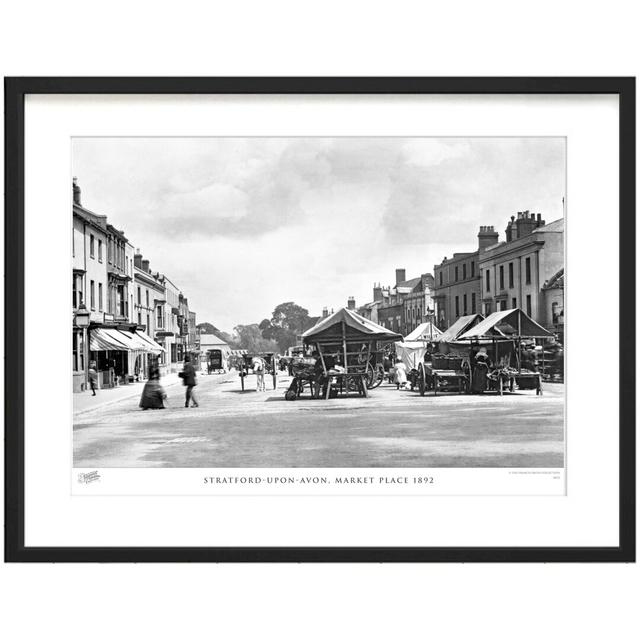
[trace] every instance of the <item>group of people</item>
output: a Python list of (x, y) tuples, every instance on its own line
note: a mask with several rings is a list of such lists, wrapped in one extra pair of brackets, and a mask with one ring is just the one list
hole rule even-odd
[[(139, 405), (143, 410), (152, 409), (164, 409), (167, 399), (167, 395), (160, 382), (160, 372), (158, 366), (153, 366), (149, 372), (149, 378), (144, 387), (141, 397)], [(195, 368), (187, 355), (184, 361), (183, 369), (178, 374), (182, 380), (185, 387), (185, 408), (189, 408), (191, 404), (195, 407), (199, 406), (194, 390), (197, 384)]]

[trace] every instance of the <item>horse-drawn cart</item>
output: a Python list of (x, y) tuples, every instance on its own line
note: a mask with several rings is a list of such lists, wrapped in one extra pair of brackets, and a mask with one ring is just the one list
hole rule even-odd
[(241, 382), (242, 391), (245, 391), (245, 378), (250, 375), (254, 375), (261, 370), (264, 376), (271, 376), (273, 383), (273, 389), (275, 390), (277, 386), (277, 365), (275, 353), (243, 353), (241, 357), (236, 364)]

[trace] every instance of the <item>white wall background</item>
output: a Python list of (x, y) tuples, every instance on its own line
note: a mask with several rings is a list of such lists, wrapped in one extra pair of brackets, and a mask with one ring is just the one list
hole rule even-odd
[[(611, 0), (607, 3), (569, 4), (543, 0), (533, 3), (459, 1), (455, 3), (324, 1), (313, 5), (293, 1), (136, 3), (115, 0), (109, 3), (63, 2), (15, 2), (1, 11), (0, 56), (3, 75), (637, 75), (640, 69), (633, 3)], [(631, 637), (639, 625), (637, 604), (640, 593), (640, 571), (637, 566), (577, 565), (236, 566), (194, 565), (139, 566), (3, 565), (0, 569), (2, 625), (8, 638), (92, 638), (327, 638), (490, 638)]]

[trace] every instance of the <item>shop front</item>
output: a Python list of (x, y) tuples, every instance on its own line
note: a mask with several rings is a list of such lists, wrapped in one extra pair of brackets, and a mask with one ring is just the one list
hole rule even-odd
[(148, 375), (149, 366), (153, 364), (153, 359), (164, 352), (164, 349), (142, 333), (130, 328), (107, 327), (99, 326), (90, 329), (90, 365), (97, 371), (99, 388), (109, 388), (143, 379)]

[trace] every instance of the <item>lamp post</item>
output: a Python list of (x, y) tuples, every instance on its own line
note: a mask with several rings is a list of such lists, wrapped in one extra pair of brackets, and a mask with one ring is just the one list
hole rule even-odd
[(87, 389), (88, 383), (88, 353), (87, 330), (90, 323), (90, 313), (86, 308), (85, 303), (81, 303), (75, 313), (74, 318), (74, 322), (75, 326), (82, 329), (83, 333), (83, 355), (85, 379), (85, 390)]

